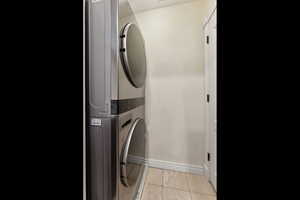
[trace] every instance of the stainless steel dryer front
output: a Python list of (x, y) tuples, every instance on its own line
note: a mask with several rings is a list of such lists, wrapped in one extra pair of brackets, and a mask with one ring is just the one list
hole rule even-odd
[(86, 58), (86, 66), (88, 66), (87, 77), (89, 109), (90, 115), (94, 117), (120, 114), (143, 104), (145, 95), (145, 85), (147, 66), (144, 40), (133, 11), (128, 0), (86, 0), (87, 4), (86, 17), (86, 50), (88, 55)]

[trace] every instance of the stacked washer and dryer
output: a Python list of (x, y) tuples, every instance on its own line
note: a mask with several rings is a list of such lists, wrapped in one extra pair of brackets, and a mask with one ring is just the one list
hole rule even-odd
[(146, 57), (145, 53), (144, 40), (128, 0), (86, 0), (86, 19), (85, 23), (86, 29), (86, 63), (87, 109), (86, 160), (86, 176), (87, 200), (134, 200), (140, 196), (143, 186), (143, 180), (146, 172), (145, 159), (147, 159), (147, 143), (145, 119), (145, 90), (146, 68)]

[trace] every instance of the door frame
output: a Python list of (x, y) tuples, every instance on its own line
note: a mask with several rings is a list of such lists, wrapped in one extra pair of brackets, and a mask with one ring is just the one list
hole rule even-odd
[[(204, 165), (205, 171), (205, 175), (215, 190), (216, 192), (217, 190), (217, 134), (217, 121), (214, 122), (213, 125), (210, 121), (211, 104), (208, 104), (207, 99), (205, 99), (205, 120), (206, 120), (205, 127), (206, 125), (205, 142), (206, 146), (205, 151), (205, 161)], [(210, 90), (210, 82), (213, 81), (217, 82), (217, 66), (215, 66), (213, 78), (214, 80), (209, 80), (213, 77), (208, 73), (208, 49), (206, 46), (206, 41), (204, 43), (204, 56), (205, 64), (204, 70), (205, 92), (205, 98), (207, 98), (206, 94), (209, 94)], [(215, 18), (216, 20), (217, 8), (216, 4), (210, 12), (203, 25), (203, 29), (205, 40), (207, 39), (206, 36), (209, 35), (210, 31), (215, 31), (215, 43), (216, 41), (217, 34), (216, 30), (210, 29), (208, 28), (212, 18), (215, 14)], [(216, 109), (217, 107), (217, 88), (215, 88), (215, 99), (213, 103)], [(208, 161), (208, 154), (210, 153), (210, 161)], [(217, 47), (216, 50), (216, 54), (215, 58), (217, 59)], [(217, 114), (214, 119), (217, 120), (217, 116)], [(214, 157), (211, 155), (213, 151)], [(214, 144), (211, 143), (214, 142)]]

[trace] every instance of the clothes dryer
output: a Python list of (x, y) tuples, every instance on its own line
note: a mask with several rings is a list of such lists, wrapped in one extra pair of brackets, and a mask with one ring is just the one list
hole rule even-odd
[(145, 85), (147, 65), (144, 40), (134, 13), (128, 0), (86, 0), (87, 4), (86, 7), (86, 50), (87, 54), (86, 58), (87, 74), (88, 95), (89, 111), (91, 117), (99, 117), (111, 115), (116, 115), (127, 111), (143, 104), (145, 100)]

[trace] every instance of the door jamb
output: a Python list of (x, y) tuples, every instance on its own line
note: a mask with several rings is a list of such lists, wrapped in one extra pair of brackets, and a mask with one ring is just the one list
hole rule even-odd
[[(203, 29), (204, 35), (205, 37), (205, 29), (207, 25), (210, 21), (213, 15), (216, 12), (217, 6), (216, 4), (210, 12), (209, 10), (209, 13), (207, 17), (205, 19), (202, 27)], [(207, 162), (207, 153), (209, 153), (205, 151), (205, 159), (204, 166), (205, 176), (207, 176), (209, 178), (210, 171), (211, 169)], [(210, 180), (209, 181), (209, 182), (214, 190), (215, 192), (216, 190)], [(207, 86), (208, 88), (207, 84), (205, 84), (205, 93), (207, 90)], [(208, 137), (207, 128), (206, 130), (206, 137)], [(209, 145), (207, 144), (208, 145), (206, 149), (204, 150), (208, 150), (209, 149)], [(205, 102), (206, 108), (207, 110), (207, 102)], [(206, 121), (207, 119), (207, 111), (206, 113)], [(206, 75), (205, 73), (205, 78), (207, 78)], [(206, 127), (207, 125), (207, 120), (206, 122)], [(204, 44), (206, 45), (206, 41)], [(204, 63), (205, 65), (207, 64), (205, 63)], [(216, 160), (218, 159), (216, 158), (215, 158)], [(206, 83), (206, 79), (205, 82)]]

